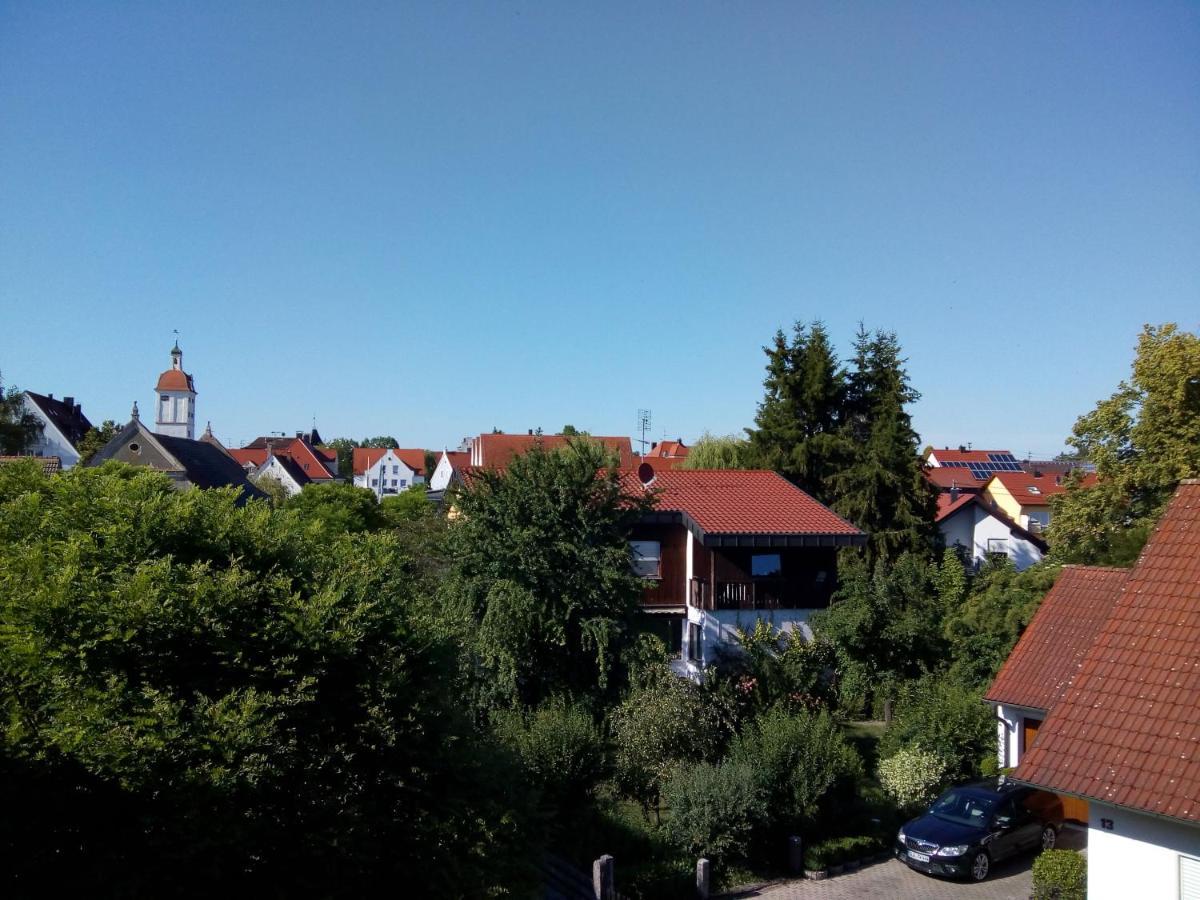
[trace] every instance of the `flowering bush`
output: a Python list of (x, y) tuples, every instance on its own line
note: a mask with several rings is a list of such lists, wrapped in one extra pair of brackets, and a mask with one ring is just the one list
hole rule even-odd
[(878, 778), (885, 792), (889, 795), (902, 807), (921, 806), (932, 800), (950, 768), (948, 760), (936, 753), (924, 750), (918, 745), (903, 748), (881, 762), (878, 767)]

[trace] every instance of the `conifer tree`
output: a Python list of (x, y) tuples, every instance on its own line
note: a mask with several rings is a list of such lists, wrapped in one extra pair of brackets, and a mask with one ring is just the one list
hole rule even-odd
[(846, 379), (823, 324), (815, 321), (808, 325), (796, 321), (790, 343), (782, 330), (777, 331), (771, 346), (763, 348), (768, 360), (764, 383), (765, 395), (756, 415), (756, 428), (747, 430), (750, 441), (750, 456), (755, 465), (781, 472), (823, 502), (829, 499), (829, 479), (849, 451), (839, 430), (845, 402)]
[(833, 509), (870, 534), (869, 555), (874, 559), (894, 559), (907, 550), (928, 557), (935, 545), (936, 492), (922, 475), (917, 436), (906, 407), (921, 396), (911, 385), (895, 332), (867, 332), (861, 325), (854, 343), (855, 355), (848, 378), (841, 432), (843, 444), (852, 449), (852, 458), (829, 477)]

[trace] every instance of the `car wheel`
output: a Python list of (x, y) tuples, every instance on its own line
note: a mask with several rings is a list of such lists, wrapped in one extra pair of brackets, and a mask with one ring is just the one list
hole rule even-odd
[(1043, 830), (1041, 836), (1041, 848), (1043, 851), (1055, 848), (1057, 834), (1053, 826), (1047, 825)]
[(990, 864), (990, 860), (988, 854), (984, 851), (980, 851), (974, 857), (972, 863), (970, 873), (973, 880), (979, 882), (985, 880), (989, 874)]

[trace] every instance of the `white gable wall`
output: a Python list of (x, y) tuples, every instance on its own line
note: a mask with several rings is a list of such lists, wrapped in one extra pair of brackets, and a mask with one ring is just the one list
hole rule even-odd
[(30, 451), (33, 455), (45, 457), (56, 456), (60, 458), (62, 469), (70, 468), (78, 463), (80, 455), (49, 418), (45, 416), (40, 408), (27, 397), (23, 397), (24, 408), (34, 416), (43, 427), (39, 436), (30, 446)]
[(1090, 805), (1088, 840), (1088, 900), (1126, 900), (1133, 897), (1142, 900), (1176, 900), (1180, 897), (1180, 856), (1200, 859), (1200, 828), (1174, 820), (1156, 817), (1093, 801)]
[(453, 467), (447, 455), (443, 452), (434, 471), (431, 476), (429, 484), (430, 489), (435, 491), (444, 490), (449, 487), (453, 474)]

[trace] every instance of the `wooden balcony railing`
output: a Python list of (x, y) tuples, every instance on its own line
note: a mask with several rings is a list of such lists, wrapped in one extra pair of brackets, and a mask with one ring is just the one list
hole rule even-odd
[(716, 581), (715, 585), (707, 579), (691, 578), (689, 585), (689, 604), (696, 608), (710, 610), (743, 609), (754, 610), (788, 608), (797, 602), (791, 597), (793, 586), (781, 579), (760, 579), (748, 581)]

